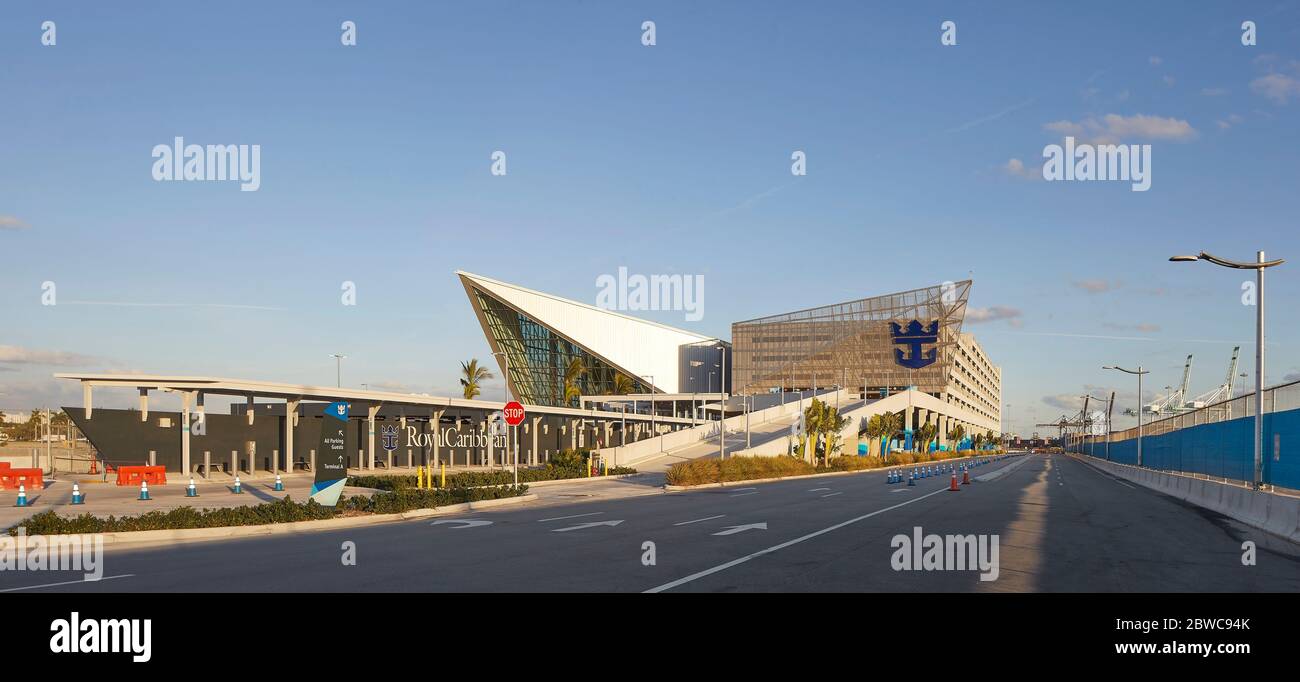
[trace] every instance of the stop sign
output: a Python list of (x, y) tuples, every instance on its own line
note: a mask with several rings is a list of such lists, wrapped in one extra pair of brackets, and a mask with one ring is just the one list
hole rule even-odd
[(517, 426), (523, 422), (525, 418), (525, 411), (523, 406), (517, 401), (511, 401), (505, 405), (503, 412), (507, 423), (512, 426)]

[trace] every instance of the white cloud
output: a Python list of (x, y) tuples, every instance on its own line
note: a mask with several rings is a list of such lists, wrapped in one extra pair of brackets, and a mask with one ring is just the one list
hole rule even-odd
[(75, 366), (91, 364), (97, 361), (93, 357), (69, 352), (48, 350), (29, 349), (17, 346), (5, 345), (0, 345), (0, 362), (5, 363), (62, 366)]
[(1066, 136), (1072, 136), (1093, 144), (1117, 143), (1130, 139), (1185, 141), (1195, 138), (1197, 132), (1186, 120), (1141, 114), (1126, 116), (1111, 113), (1101, 118), (1090, 117), (1078, 122), (1063, 120), (1043, 124), (1045, 129)]
[(1021, 317), (1022, 313), (1019, 309), (1005, 306), (994, 306), (986, 308), (968, 308), (965, 317), (965, 322), (971, 324), (978, 324), (1002, 320), (1015, 320)]
[(1264, 76), (1257, 78), (1250, 83), (1251, 90), (1263, 96), (1280, 104), (1287, 104), (1292, 97), (1300, 97), (1300, 79), (1281, 73), (1271, 73)]
[(1083, 290), (1089, 293), (1102, 293), (1119, 288), (1120, 284), (1117, 282), (1113, 282), (1103, 279), (1088, 279), (1071, 282), (1072, 286)]
[(1002, 170), (1009, 175), (1016, 177), (1032, 180), (1037, 180), (1042, 179), (1041, 168), (1035, 169), (1027, 168), (1023, 162), (1017, 158), (1011, 158), (1002, 166)]
[(28, 226), (25, 222), (14, 216), (8, 215), (0, 215), (0, 230), (9, 229), (16, 230), (28, 228)]

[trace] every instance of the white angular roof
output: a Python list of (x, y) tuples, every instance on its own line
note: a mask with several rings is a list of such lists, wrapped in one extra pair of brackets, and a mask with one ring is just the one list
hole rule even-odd
[[(673, 393), (680, 391), (679, 364), (680, 346), (716, 340), (706, 336), (611, 311), (463, 271), (457, 271), (482, 322), (482, 312), (469, 287), (475, 288), (495, 298), (622, 371), (648, 382), (644, 377), (654, 376), (653, 384), (658, 390)], [(483, 328), (494, 351), (498, 350), (488, 329)]]

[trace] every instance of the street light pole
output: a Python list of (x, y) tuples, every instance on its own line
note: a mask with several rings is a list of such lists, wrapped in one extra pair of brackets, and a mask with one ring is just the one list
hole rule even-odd
[(1150, 373), (1139, 366), (1136, 371), (1130, 370), (1117, 366), (1104, 366), (1103, 369), (1109, 369), (1121, 371), (1130, 374), (1135, 374), (1138, 378), (1138, 408), (1137, 412), (1138, 418), (1137, 459), (1137, 466), (1142, 466), (1142, 375)]
[[(504, 352), (493, 352), (493, 356), (501, 356), (505, 369), (505, 373), (503, 391), (503, 411), (506, 403), (510, 402), (510, 369), (509, 356)], [(518, 485), (518, 445), (516, 441), (513, 448), (514, 452), (513, 462), (514, 484), (517, 489)], [(510, 426), (506, 424), (507, 429), (506, 436), (507, 459), (510, 455), (511, 445), (511, 437)], [(513, 427), (515, 432), (517, 438), (517, 427)]]
[(338, 354), (334, 354), (330, 356), (336, 359), (336, 387), (341, 387), (341, 360), (346, 358), (346, 355)]
[(721, 357), (719, 378), (720, 380), (720, 390), (719, 388), (720, 402), (719, 438), (720, 440), (720, 460), (725, 460), (725, 421), (726, 417), (725, 410), (726, 406), (725, 387), (726, 359), (725, 346), (719, 345), (717, 348), (720, 352)]
[(1260, 489), (1263, 485), (1262, 469), (1263, 457), (1263, 389), (1265, 356), (1264, 351), (1264, 270), (1284, 263), (1283, 258), (1272, 261), (1265, 260), (1265, 251), (1259, 250), (1255, 262), (1239, 262), (1221, 258), (1203, 251), (1194, 256), (1173, 256), (1169, 260), (1175, 262), (1189, 262), (1199, 260), (1205, 260), (1214, 264), (1235, 269), (1252, 269), (1256, 271), (1257, 278), (1256, 289), (1256, 370), (1255, 393), (1254, 453), (1254, 472), (1252, 484), (1254, 489)]
[[(654, 375), (642, 375), (642, 378), (646, 378), (650, 380), (651, 396), (652, 437), (657, 435), (655, 411), (655, 392)], [(662, 439), (660, 442), (662, 451)]]

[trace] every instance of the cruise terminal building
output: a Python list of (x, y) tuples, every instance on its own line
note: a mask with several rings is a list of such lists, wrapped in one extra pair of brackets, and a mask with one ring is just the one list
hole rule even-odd
[[(961, 331), (972, 282), (963, 281), (736, 322), (729, 342), (470, 273), (456, 272), (510, 393), (526, 406), (526, 421), (505, 436), (489, 423), (502, 401), (209, 377), (109, 374), (56, 374), (82, 384), (83, 406), (64, 408), (107, 464), (154, 463), (195, 475), (296, 471), (313, 468), (324, 406), (336, 400), (352, 404), (347, 435), (348, 468), (355, 470), (427, 465), (502, 466), (507, 437), (518, 444), (520, 465), (541, 464), (560, 449), (589, 448), (613, 463), (634, 465), (678, 448), (716, 440), (719, 429), (744, 432), (746, 416), (792, 420), (800, 400), (817, 393), (854, 419), (848, 455), (860, 422), (879, 411), (903, 412), (907, 433), (929, 422), (940, 430), (935, 447), (956, 448), (945, 436), (951, 427), (961, 423), (966, 433), (1000, 434), (1001, 374), (971, 334)], [(139, 399), (135, 409), (95, 409), (93, 396), (105, 389), (132, 390)], [(163, 392), (179, 394), (183, 409), (169, 412), (150, 410), (150, 396)], [(228, 414), (207, 413), (205, 402), (210, 395), (236, 399)], [(785, 449), (780, 444), (737, 454), (771, 454)]]

